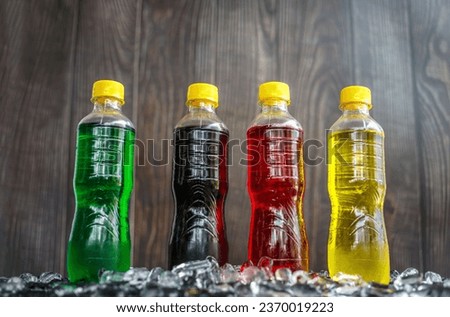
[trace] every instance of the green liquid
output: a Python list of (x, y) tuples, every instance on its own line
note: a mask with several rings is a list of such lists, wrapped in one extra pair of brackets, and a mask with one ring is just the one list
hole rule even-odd
[(74, 179), (74, 189), (76, 201), (76, 207), (73, 224), (68, 246), (67, 267), (70, 282), (85, 281), (97, 281), (99, 269), (121, 271), (129, 270), (131, 245), (129, 227), (129, 205), (133, 187), (134, 142), (135, 138), (135, 130), (109, 126), (104, 126), (97, 124), (80, 124), (78, 129), (76, 159)]

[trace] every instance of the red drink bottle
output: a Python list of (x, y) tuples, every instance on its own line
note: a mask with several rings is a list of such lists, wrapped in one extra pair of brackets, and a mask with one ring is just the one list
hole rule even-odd
[(302, 208), (304, 188), (303, 143), (303, 130), (299, 122), (289, 114), (288, 109), (290, 102), (289, 85), (279, 82), (266, 82), (259, 87), (259, 102), (261, 110), (247, 131), (247, 141), (248, 175), (247, 186), (251, 202), (251, 219), (248, 246), (248, 259), (256, 264), (263, 258), (271, 258), (273, 262), (273, 271), (281, 267), (285, 267), (295, 270), (309, 270), (309, 251)]

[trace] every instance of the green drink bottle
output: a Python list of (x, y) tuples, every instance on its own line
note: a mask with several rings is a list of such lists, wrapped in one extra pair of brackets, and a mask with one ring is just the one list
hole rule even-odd
[(129, 205), (133, 187), (134, 152), (135, 130), (131, 121), (122, 113), (121, 108), (124, 103), (124, 86), (120, 83), (108, 80), (101, 80), (94, 83), (91, 101), (94, 103), (94, 109), (89, 115), (82, 119), (78, 126), (77, 142), (74, 179), (73, 183), (76, 202), (76, 208), (67, 250), (67, 269), (70, 282), (87, 281), (98, 281), (98, 272), (102, 269), (118, 271), (127, 271), (130, 266), (131, 245), (129, 227)]

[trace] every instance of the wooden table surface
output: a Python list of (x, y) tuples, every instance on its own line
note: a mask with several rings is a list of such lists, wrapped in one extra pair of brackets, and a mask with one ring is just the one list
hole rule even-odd
[[(123, 110), (137, 126), (138, 145), (133, 222), (133, 266), (166, 266), (168, 239), (173, 213), (173, 204), (170, 183), (171, 173), (169, 140), (174, 126), (186, 111), (184, 101), (187, 84), (197, 81), (212, 82), (219, 86), (221, 104), (218, 113), (228, 126), (234, 139), (244, 141), (246, 128), (256, 114), (257, 88), (265, 80), (282, 80), (291, 86), (292, 103), (291, 112), (304, 126), (306, 140), (318, 140), (325, 145), (326, 131), (339, 116), (338, 101), (340, 88), (350, 84), (366, 85), (372, 89), (374, 107), (372, 113), (386, 132), (386, 170), (388, 190), (384, 209), (391, 254), (391, 267), (400, 270), (411, 266), (450, 275), (450, 2), (413, 0), (379, 1), (336, 0), (326, 1), (218, 1), (147, 1), (7, 0), (0, 2), (0, 275), (11, 276), (22, 272), (65, 271), (65, 251), (74, 211), (74, 198), (72, 184), (76, 128), (78, 121), (91, 111), (90, 99), (91, 85), (96, 79), (111, 78), (125, 83), (127, 103)], [(306, 166), (305, 214), (311, 250), (311, 270), (326, 269), (326, 249), (330, 211), (326, 182), (326, 163)], [(229, 193), (226, 205), (226, 218), (231, 262), (237, 264), (245, 261), (250, 213), (246, 184), (246, 168), (238, 163), (244, 155), (237, 145), (232, 152), (233, 163), (229, 172)], [(325, 147), (311, 148), (308, 152), (311, 158), (325, 157)]]

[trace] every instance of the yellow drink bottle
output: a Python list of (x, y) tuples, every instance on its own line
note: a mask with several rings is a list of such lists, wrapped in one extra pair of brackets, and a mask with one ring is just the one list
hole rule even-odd
[(359, 275), (368, 282), (372, 281), (388, 285), (390, 278), (389, 252), (383, 214), (383, 207), (386, 189), (384, 163), (384, 133), (382, 127), (368, 114), (371, 107), (371, 93), (368, 88), (360, 86), (350, 86), (342, 89), (339, 108), (343, 111), (343, 115), (333, 124), (327, 136), (328, 146), (328, 188), (331, 204), (331, 218), (328, 243), (328, 268), (332, 278), (337, 272)]

